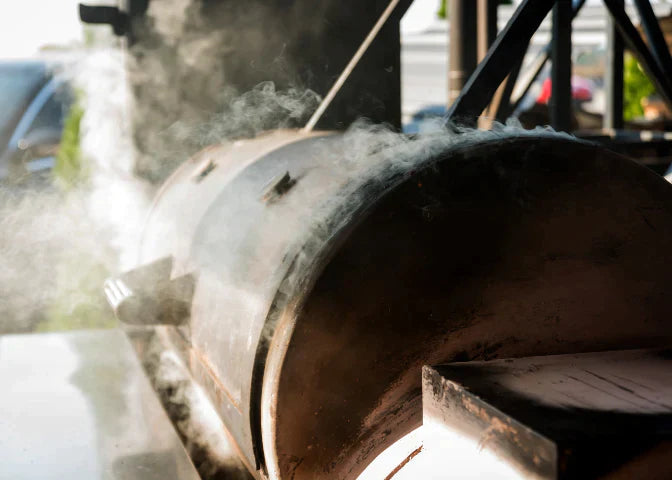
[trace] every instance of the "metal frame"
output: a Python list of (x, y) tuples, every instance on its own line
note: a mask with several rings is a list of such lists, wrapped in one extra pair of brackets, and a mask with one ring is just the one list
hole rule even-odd
[[(465, 85), (457, 99), (448, 107), (447, 122), (475, 125), (476, 120), (493, 99), (496, 103), (497, 118), (501, 120), (517, 108), (549, 58), (553, 57), (553, 87), (551, 105), (552, 126), (559, 130), (570, 130), (571, 86), (571, 22), (584, 4), (583, 0), (544, 0), (523, 0), (505, 27), (497, 37), (483, 59)], [(667, 104), (672, 108), (672, 58), (649, 0), (634, 0), (641, 19), (648, 46), (624, 10), (623, 0), (603, 0), (610, 15), (610, 50), (608, 59), (607, 82), (608, 105), (605, 117), (605, 126), (613, 129), (622, 128), (622, 86), (623, 44), (633, 53)], [(511, 98), (521, 63), (531, 39), (545, 17), (553, 8), (553, 39), (533, 64), (533, 72), (521, 94), (515, 99)], [(495, 95), (500, 85), (508, 77), (506, 88), (500, 90), (500, 99)]]
[(555, 0), (523, 0), (505, 27), (495, 40), (484, 59), (480, 63), (465, 85), (460, 94), (450, 107), (447, 113), (447, 121), (452, 122), (474, 125), (478, 117), (488, 104), (502, 82), (511, 71), (514, 65), (520, 58), (524, 58), (530, 39), (537, 30), (545, 17), (554, 5)]
[[(649, 77), (652, 82), (667, 104), (672, 108), (672, 84), (669, 77), (656, 59), (654, 55), (646, 44), (628, 16), (619, 0), (604, 0), (605, 5), (621, 34), (627, 47), (636, 58)], [(666, 45), (657, 45), (656, 50), (660, 52), (664, 49), (668, 49)]]
[[(550, 58), (551, 52), (551, 44), (548, 44), (539, 54), (536, 59), (532, 63), (531, 72), (523, 76), (527, 79), (525, 86), (520, 94), (516, 98), (515, 100), (511, 99), (510, 104), (510, 111), (513, 112), (517, 109), (524, 98), (527, 94), (539, 75)], [(576, 17), (587, 0), (575, 0), (573, 3), (573, 9), (572, 20)]]

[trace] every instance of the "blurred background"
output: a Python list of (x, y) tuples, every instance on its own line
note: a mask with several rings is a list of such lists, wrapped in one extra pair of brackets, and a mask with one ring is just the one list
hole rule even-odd
[[(4, 267), (0, 272), (0, 333), (114, 326), (115, 322), (103, 299), (101, 284), (107, 276), (131, 264), (139, 226), (153, 193), (177, 165), (204, 146), (233, 138), (251, 136), (271, 127), (300, 125), (320, 99), (291, 76), (284, 87), (267, 82), (265, 70), (257, 70), (250, 91), (228, 87), (214, 51), (225, 51), (228, 39), (208, 31), (206, 19), (194, 15), (190, 0), (155, 0), (147, 13), (146, 36), (131, 47), (107, 25), (86, 25), (79, 21), (77, 0), (25, 0), (3, 4), (0, 19), (0, 256)], [(403, 130), (410, 133), (432, 131), (448, 104), (449, 34), (450, 10), (444, 0), (416, 0), (401, 20), (401, 109)], [(602, 127), (607, 13), (599, 1), (588, 0), (575, 21), (572, 35), (574, 128)], [(653, 129), (669, 123), (670, 114), (637, 62), (626, 53), (625, 64), (624, 118), (630, 124)], [(549, 124), (546, 104), (550, 95), (549, 68), (547, 64), (512, 112), (526, 128)], [(550, 41), (550, 19), (546, 20), (533, 38), (522, 69), (532, 64)], [(670, 35), (670, 2), (652, 2), (663, 29)], [(497, 22), (500, 29), (506, 24), (518, 2), (501, 1)], [(272, 65), (292, 70), (278, 56)], [(626, 9), (636, 18), (632, 5), (626, 1)]]

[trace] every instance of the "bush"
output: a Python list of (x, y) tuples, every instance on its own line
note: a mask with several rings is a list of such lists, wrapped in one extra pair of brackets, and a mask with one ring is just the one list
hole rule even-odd
[(644, 111), (641, 101), (656, 92), (655, 88), (635, 58), (631, 55), (627, 54), (624, 60), (624, 119), (627, 121), (643, 116)]
[(79, 101), (75, 101), (71, 107), (65, 122), (58, 152), (53, 170), (54, 179), (58, 185), (65, 189), (69, 189), (86, 177), (87, 173), (84, 165), (80, 148), (80, 125), (84, 110), (81, 106)]

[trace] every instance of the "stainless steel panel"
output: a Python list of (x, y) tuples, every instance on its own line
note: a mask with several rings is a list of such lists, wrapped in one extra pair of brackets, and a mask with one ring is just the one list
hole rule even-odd
[(4, 336), (0, 340), (0, 480), (42, 479), (58, 479), (188, 480), (200, 478), (193, 465), (143, 371), (125, 335), (120, 330)]

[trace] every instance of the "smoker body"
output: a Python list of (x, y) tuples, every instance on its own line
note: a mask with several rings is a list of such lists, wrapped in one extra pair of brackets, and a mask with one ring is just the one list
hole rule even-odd
[(170, 278), (194, 277), (188, 317), (175, 326), (153, 326), (170, 347), (181, 352), (195, 379), (205, 388), (251, 472), (260, 478), (355, 478), (380, 451), (421, 424), (421, 366), (446, 362), (662, 346), (671, 340), (672, 303), (665, 299), (672, 280), (672, 190), (666, 181), (630, 160), (590, 144), (555, 135), (514, 132), (408, 139), (385, 133), (305, 134), (293, 131), (276, 131), (258, 138), (208, 148), (181, 166), (162, 188), (148, 216), (138, 259), (139, 268), (170, 257)]

